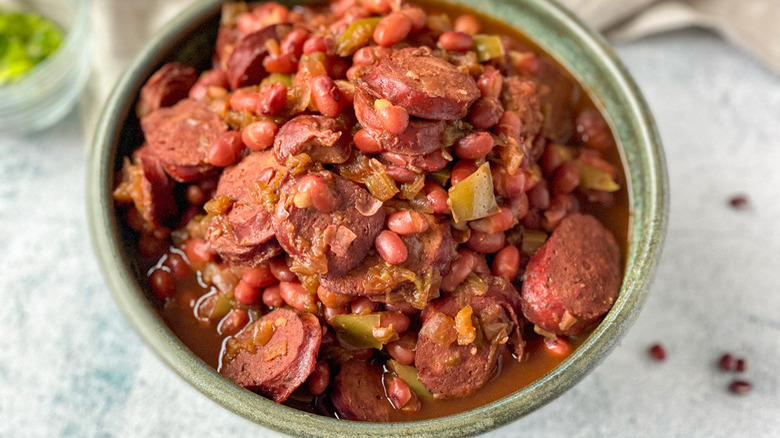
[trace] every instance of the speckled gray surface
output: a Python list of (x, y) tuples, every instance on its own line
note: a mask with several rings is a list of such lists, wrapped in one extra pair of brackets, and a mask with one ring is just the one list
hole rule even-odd
[[(649, 299), (636, 324), (613, 354), (578, 386), (544, 408), (486, 436), (682, 436), (687, 437), (780, 436), (780, 382), (776, 368), (780, 358), (780, 231), (779, 174), (780, 150), (780, 79), (720, 40), (705, 33), (689, 31), (618, 46), (618, 52), (636, 78), (658, 120), (668, 159), (672, 210), (664, 253)], [(144, 346), (121, 317), (101, 278), (88, 240), (84, 187), (86, 148), (77, 113), (47, 132), (23, 138), (0, 137), (0, 301), (0, 436), (224, 436), (229, 435), (280, 436), (222, 409), (184, 383)], [(717, 371), (714, 362), (726, 350), (748, 357), (750, 370), (743, 376), (754, 383), (754, 392), (739, 398), (725, 390), (733, 376)], [(725, 203), (734, 192), (747, 192), (754, 207), (745, 211), (732, 211)], [(669, 349), (669, 360), (660, 364), (647, 359), (646, 348), (659, 340)]]

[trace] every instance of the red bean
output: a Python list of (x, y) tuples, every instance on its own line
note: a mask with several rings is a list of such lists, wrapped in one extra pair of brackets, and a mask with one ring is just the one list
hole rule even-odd
[(724, 354), (719, 361), (719, 367), (723, 370), (728, 371), (732, 371), (736, 369), (736, 363), (733, 357), (729, 354)]
[(430, 172), (434, 172), (445, 168), (449, 164), (449, 160), (447, 158), (444, 154), (443, 150), (440, 149), (423, 156), (423, 163), (420, 167), (424, 170)]
[(752, 385), (748, 381), (740, 380), (734, 380), (729, 386), (729, 390), (733, 393), (742, 395), (748, 393), (752, 390)]
[(391, 10), (392, 0), (362, 0), (362, 4), (365, 9), (369, 12), (373, 14), (388, 14)]
[(504, 111), (500, 101), (496, 98), (481, 98), (474, 103), (469, 111), (469, 120), (475, 129), (486, 130), (491, 128), (498, 123)]
[(529, 203), (528, 198), (525, 193), (520, 193), (519, 195), (512, 198), (510, 202), (510, 208), (514, 216), (519, 220), (525, 217), (529, 210)]
[(377, 153), (381, 150), (378, 143), (374, 137), (365, 129), (361, 129), (356, 132), (353, 138), (354, 143), (357, 148), (361, 151), (365, 153)]
[(139, 254), (142, 258), (155, 259), (164, 254), (168, 247), (168, 242), (165, 240), (159, 239), (151, 233), (144, 232), (140, 237), (138, 241), (138, 250)]
[(240, 331), (249, 321), (248, 313), (244, 310), (240, 309), (235, 309), (221, 320), (217, 328), (219, 334), (230, 336)]
[(330, 381), (330, 369), (326, 361), (318, 361), (315, 366), (307, 381), (307, 385), (309, 390), (312, 395), (316, 396), (324, 393), (328, 386)]
[(613, 142), (608, 127), (597, 112), (590, 110), (586, 110), (577, 115), (575, 122), (578, 137), (587, 147), (598, 150), (606, 150), (610, 148)]
[(387, 222), (388, 229), (400, 235), (410, 235), (424, 232), (429, 228), (429, 224), (426, 218), (421, 213), (410, 210), (401, 210), (388, 215)]
[(455, 185), (475, 172), (478, 168), (475, 162), (470, 160), (460, 160), (455, 163), (452, 169), (450, 178), (451, 180), (451, 185)]
[(229, 104), (232, 109), (236, 111), (242, 111), (255, 112), (259, 98), (259, 94), (253, 91), (250, 91), (246, 89), (237, 89), (231, 96), (229, 100)]
[(739, 372), (743, 372), (747, 370), (747, 363), (745, 359), (738, 359), (736, 363), (736, 371)]
[(423, 9), (415, 7), (408, 7), (410, 8), (401, 9), (399, 12), (407, 16), (411, 23), (411, 33), (415, 33), (420, 31), (424, 29), (427, 23), (427, 14)]
[(299, 27), (294, 29), (286, 36), (281, 40), (280, 47), (281, 53), (290, 54), (294, 55), (296, 57), (300, 57), (303, 52), (303, 47), (308, 37), (308, 30)]
[(353, 300), (350, 307), (352, 313), (357, 314), (361, 314), (370, 313), (379, 310), (379, 303), (372, 301), (366, 297), (360, 297)]
[(268, 116), (273, 116), (278, 114), (285, 106), (287, 99), (287, 88), (284, 84), (278, 83), (274, 83), (267, 87), (263, 87), (259, 96), (256, 108), (257, 114)]
[(469, 248), (480, 253), (486, 254), (495, 253), (501, 250), (505, 245), (506, 241), (505, 234), (501, 232), (490, 234), (484, 233), (479, 231), (473, 230), (467, 244)]
[(227, 75), (225, 71), (220, 69), (211, 69), (203, 73), (199, 78), (197, 82), (206, 86), (214, 86), (224, 88), (228, 88), (228, 80)]
[(746, 209), (750, 204), (748, 199), (746, 195), (733, 195), (729, 200), (729, 205), (733, 208), (738, 210), (742, 209)]
[(375, 100), (375, 106), (378, 118), (386, 130), (392, 133), (398, 134), (402, 133), (407, 129), (409, 121), (409, 115), (407, 111), (404, 107), (390, 104), (390, 102), (383, 99)]
[(281, 293), (281, 289), (279, 285), (276, 285), (267, 287), (263, 290), (262, 295), (262, 300), (264, 304), (268, 307), (275, 308), (281, 307), (284, 303)]
[(367, 46), (359, 49), (353, 54), (353, 64), (361, 66), (364, 65), (370, 65), (374, 64), (382, 58), (392, 53), (392, 49), (380, 46)]
[(442, 279), (440, 287), (446, 292), (451, 292), (464, 281), (473, 270), (476, 263), (476, 259), (471, 251), (461, 249), (458, 252), (458, 258), (451, 264), (450, 271)]
[(276, 277), (280, 282), (283, 281), (289, 282), (297, 279), (297, 277), (290, 269), (283, 257), (278, 257), (273, 259), (269, 263), (269, 267), (274, 277)]
[(403, 184), (407, 183), (411, 183), (415, 181), (417, 176), (414, 172), (406, 168), (394, 165), (388, 165), (385, 170), (388, 175), (395, 181)]
[(539, 163), (543, 173), (548, 176), (552, 176), (557, 168), (565, 161), (558, 148), (555, 144), (552, 143), (545, 147), (545, 148)]
[(662, 361), (666, 359), (666, 352), (662, 345), (658, 344), (653, 344), (649, 350), (649, 354), (650, 354), (652, 358), (658, 361)]
[(494, 132), (499, 135), (503, 135), (507, 138), (512, 138), (516, 140), (519, 140), (522, 122), (516, 111), (504, 111), (499, 118), (497, 123), (494, 128)]
[(306, 312), (313, 313), (317, 311), (315, 295), (310, 294), (300, 283), (294, 282), (288, 282), (282, 281), (279, 285), (281, 295), (285, 302), (292, 307), (301, 312)]
[(334, 308), (341, 307), (347, 305), (351, 301), (351, 297), (347, 295), (335, 293), (329, 291), (320, 285), (317, 291), (317, 295), (320, 301), (324, 306)]
[(545, 337), (543, 341), (548, 352), (555, 356), (561, 357), (565, 357), (569, 355), (571, 351), (571, 345), (566, 339), (559, 337), (555, 339), (547, 338)]
[(515, 280), (518, 274), (520, 266), (520, 252), (518, 248), (512, 245), (508, 245), (497, 253), (493, 261), (492, 270), (493, 275), (503, 277), (510, 281), (510, 282)]
[(326, 70), (328, 75), (335, 80), (338, 79), (342, 79), (346, 78), (346, 74), (351, 65), (348, 61), (336, 55), (331, 55), (328, 59), (326, 63)]
[(330, 117), (335, 117), (340, 114), (343, 106), (343, 101), (338, 87), (332, 79), (324, 75), (320, 75), (312, 78), (310, 82), (312, 96), (320, 113)]
[(514, 215), (511, 209), (507, 207), (501, 207), (497, 213), (481, 219), (469, 222), (469, 226), (473, 229), (485, 233), (490, 234), (502, 232), (508, 230), (514, 225), (515, 219)]
[(374, 30), (373, 37), (377, 44), (384, 47), (389, 47), (404, 40), (410, 32), (412, 23), (408, 16), (399, 12), (393, 12), (381, 19)]
[(208, 243), (204, 240), (199, 238), (190, 238), (185, 244), (184, 251), (191, 265), (198, 266), (214, 260), (215, 254)]
[(563, 163), (557, 167), (553, 175), (553, 180), (552, 185), (553, 193), (562, 194), (568, 194), (574, 191), (580, 182), (580, 175), (579, 168), (573, 163)]
[(469, 14), (465, 14), (458, 16), (454, 22), (453, 28), (457, 31), (466, 33), (471, 35), (475, 35), (479, 33), (481, 29), (481, 23), (479, 19), (473, 15)]
[(396, 376), (392, 376), (387, 383), (387, 391), (388, 397), (395, 409), (400, 410), (410, 402), (413, 396), (410, 388), (402, 379)]
[(408, 316), (403, 313), (399, 312), (389, 311), (381, 312), (380, 326), (384, 328), (389, 328), (391, 325), (396, 333), (402, 333), (409, 329), (410, 324), (410, 320)]
[(533, 76), (537, 75), (539, 68), (539, 61), (535, 53), (529, 51), (523, 52), (510, 51), (510, 61), (512, 65), (518, 72), (523, 73), (523, 72)]
[(473, 46), (474, 42), (472, 36), (467, 33), (455, 31), (450, 31), (442, 34), (438, 40), (438, 45), (443, 49), (453, 51), (469, 51)]
[(172, 274), (166, 270), (162, 269), (155, 269), (149, 277), (152, 291), (157, 298), (164, 299), (168, 298), (173, 295), (176, 290)]
[(408, 256), (408, 250), (402, 239), (395, 232), (388, 230), (384, 230), (375, 238), (375, 246), (380, 256), (388, 263), (396, 265), (405, 262)]
[(296, 72), (298, 68), (298, 62), (293, 54), (282, 53), (276, 56), (267, 56), (263, 61), (263, 65), (267, 72), (271, 73), (288, 74), (292, 74)]
[(529, 201), (532, 206), (541, 210), (544, 210), (548, 208), (550, 204), (550, 194), (547, 187), (547, 184), (543, 181), (535, 186), (531, 189), (527, 193)]
[(303, 46), (303, 53), (308, 54), (319, 52), (327, 53), (328, 45), (327, 47), (326, 39), (322, 36), (312, 36), (306, 40)]
[(346, 76), (349, 81), (354, 82), (361, 76), (365, 73), (363, 66), (357, 65), (353, 65), (346, 71)]
[(408, 338), (403, 337), (397, 341), (391, 342), (386, 345), (387, 352), (395, 360), (404, 365), (410, 365), (414, 363), (415, 357), (414, 347), (416, 343), (412, 337), (410, 341)]
[(483, 131), (476, 131), (478, 132), (473, 132), (460, 139), (455, 145), (455, 154), (460, 158), (468, 160), (474, 160), (482, 158), (490, 152), (493, 148), (494, 144), (492, 136), (488, 133)]
[(277, 132), (278, 132), (278, 127), (275, 122), (268, 120), (258, 120), (247, 125), (242, 132), (242, 140), (249, 149), (257, 151), (266, 149), (272, 146)]
[(439, 186), (434, 183), (427, 183), (424, 189), (427, 191), (427, 198), (436, 214), (450, 214), (451, 212), (448, 202), (448, 192), (440, 186)]
[[(298, 194), (294, 199), (298, 208), (303, 208), (311, 206), (323, 213), (330, 213), (335, 208), (337, 199), (333, 194), (325, 180), (319, 175), (310, 174), (304, 177), (298, 184)], [(303, 204), (299, 205), (299, 198)]]
[(491, 98), (499, 98), (502, 90), (503, 82), (503, 78), (498, 70), (488, 64), (478, 78), (477, 83), (479, 89), (482, 97)]
[(164, 265), (169, 268), (173, 278), (180, 280), (186, 278), (190, 275), (191, 271), (189, 266), (182, 256), (180, 254), (173, 252), (168, 252)]
[(247, 305), (255, 305), (259, 303), (261, 296), (261, 289), (240, 281), (236, 286), (234, 292), (234, 296), (237, 301), (242, 304)]
[(346, 306), (336, 307), (330, 307), (324, 306), (323, 311), (326, 321), (328, 321), (335, 316), (348, 314), (350, 309)]
[(565, 195), (557, 194), (550, 200), (550, 205), (544, 213), (544, 218), (548, 224), (544, 225), (550, 230), (554, 229), (563, 219), (571, 213), (576, 212), (579, 208), (577, 199), (572, 194)]
[(217, 137), (211, 145), (208, 152), (208, 161), (213, 165), (219, 167), (225, 167), (234, 163), (238, 158), (245, 147), (241, 138), (241, 134), (237, 131), (228, 131)]
[(259, 265), (259, 266), (245, 270), (241, 277), (241, 281), (255, 288), (262, 288), (277, 283), (277, 279), (273, 275), (268, 265)]

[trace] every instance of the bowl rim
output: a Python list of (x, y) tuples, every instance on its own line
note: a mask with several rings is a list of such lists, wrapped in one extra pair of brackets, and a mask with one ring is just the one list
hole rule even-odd
[[(667, 225), (669, 204), (666, 164), (655, 122), (644, 99), (626, 69), (603, 38), (556, 2), (547, 0), (496, 0), (475, 5), (463, 0), (452, 1), (500, 20), (499, 9), (506, 8), (544, 16), (559, 26), (556, 37), (567, 38), (595, 57), (592, 61), (601, 63), (601, 73), (607, 73), (628, 118), (633, 122), (631, 132), (636, 137), (635, 156), (626, 156), (625, 144), (619, 145), (627, 178), (631, 216), (629, 226), (629, 255), (620, 294), (612, 309), (582, 345), (554, 369), (525, 387), (496, 401), (468, 411), (435, 419), (394, 423), (367, 423), (335, 419), (304, 412), (278, 404), (236, 386), (198, 358), (169, 330), (138, 285), (119, 241), (111, 193), (116, 152), (114, 145), (136, 97), (128, 95), (140, 89), (139, 75), (150, 72), (161, 56), (187, 33), (207, 21), (219, 8), (220, 0), (200, 0), (163, 28), (138, 55), (117, 84), (107, 102), (97, 127), (90, 152), (87, 183), (88, 213), (93, 246), (105, 280), (121, 311), (142, 339), (169, 367), (203, 394), (232, 412), (263, 426), (291, 435), (342, 436), (353, 433), (362, 436), (465, 436), (487, 431), (521, 417), (548, 403), (576, 384), (607, 356), (632, 324), (647, 297), (647, 290), (659, 258)], [(577, 70), (531, 32), (524, 33), (565, 67), (581, 84), (585, 84)], [(591, 94), (597, 104), (601, 103), (597, 96)]]

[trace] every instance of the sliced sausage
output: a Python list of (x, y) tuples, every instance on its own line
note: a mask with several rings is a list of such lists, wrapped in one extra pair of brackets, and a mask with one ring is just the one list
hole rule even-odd
[(331, 395), (331, 400), (340, 417), (348, 420), (359, 421), (388, 422), (392, 406), (386, 397), (380, 370), (368, 362), (352, 359), (344, 364), (335, 378)]
[(164, 226), (168, 220), (178, 216), (178, 209), (173, 194), (171, 180), (165, 172), (159, 160), (147, 144), (135, 151), (135, 157), (140, 166), (141, 172), (141, 203), (139, 210), (146, 221), (157, 226)]
[(270, 214), (262, 204), (253, 199), (252, 186), (257, 180), (267, 183), (280, 172), (286, 172), (286, 168), (277, 163), (271, 150), (250, 153), (239, 163), (225, 169), (220, 178), (216, 194), (218, 196), (228, 196), (234, 201), (228, 213), (215, 216), (212, 220), (206, 234), (212, 248), (233, 265), (255, 266), (279, 254), (280, 248), (273, 239), (274, 231)]
[[(314, 369), (322, 337), (320, 323), (316, 316), (309, 314), (298, 315), (294, 311), (283, 308), (270, 312), (254, 323), (248, 326), (228, 342), (228, 356), (232, 351), (233, 357), (228, 357), (220, 370), (221, 374), (243, 387), (264, 395), (280, 403), (286, 400), (293, 391), (305, 381)], [(262, 324), (268, 324), (270, 337), (256, 334)], [(264, 344), (257, 342), (258, 337), (266, 337)]]
[[(435, 396), (443, 398), (468, 396), (489, 381), (496, 370), (501, 355), (505, 353), (507, 344), (514, 345), (514, 353), (518, 361), (522, 359), (524, 344), (520, 335), (518, 318), (509, 302), (508, 294), (513, 289), (509, 282), (486, 278), (489, 288), (487, 292), (481, 295), (464, 292), (456, 296), (450, 296), (431, 302), (423, 313), (423, 323), (418, 340), (415, 356), (415, 364), (422, 382)], [(471, 344), (459, 345), (453, 323), (458, 312), (467, 305), (471, 307), (478, 324), (477, 337)], [(444, 320), (451, 321), (448, 325)]]
[(410, 115), (427, 119), (440, 120), (453, 120), (462, 118), (468, 113), (468, 107), (481, 96), (476, 82), (470, 75), (460, 72), (454, 65), (434, 56), (432, 50), (426, 47), (400, 49), (385, 57), (381, 58), (374, 68), (359, 79), (357, 83), (358, 88), (377, 98), (388, 99), (392, 104), (404, 107)]
[[(329, 291), (336, 293), (354, 296), (369, 296), (373, 301), (393, 302), (405, 299), (414, 294), (415, 286), (408, 278), (393, 276), (377, 281), (378, 274), (386, 265), (377, 254), (371, 254), (356, 267), (342, 275), (333, 275), (329, 273), (320, 277), (321, 285)], [(430, 227), (424, 232), (401, 237), (408, 250), (408, 259), (399, 266), (414, 272), (419, 278), (430, 272), (444, 273), (449, 271), (450, 265), (456, 254), (456, 244), (450, 233), (450, 228), (448, 223), (437, 220), (432, 216), (426, 215)], [(433, 299), (438, 296), (438, 282), (429, 293)]]
[(142, 88), (136, 110), (138, 117), (143, 117), (160, 108), (170, 106), (187, 97), (190, 89), (194, 85), (198, 78), (196, 70), (192, 67), (177, 63), (169, 63), (164, 65), (152, 75)]
[[(320, 171), (289, 179), (279, 188), (280, 197), (273, 219), (274, 228), (279, 243), (288, 254), (301, 261), (315, 273), (328, 273), (335, 276), (342, 275), (363, 260), (384, 224), (385, 214), (384, 206), (365, 189), (355, 183), (328, 171)], [(323, 187), (333, 199), (328, 213), (312, 206), (296, 207), (296, 199), (300, 200), (299, 186), (307, 176), (312, 176), (328, 187)]]
[(523, 315), (531, 322), (550, 332), (561, 335), (570, 335), (579, 333), (608, 311), (618, 295), (621, 282), (620, 250), (613, 235), (594, 217), (581, 214), (573, 214), (564, 218), (549, 238), (531, 259), (525, 271), (521, 294)]
[(399, 134), (395, 134), (386, 130), (379, 119), (373, 104), (375, 98), (362, 90), (356, 89), (354, 103), (355, 114), (358, 120), (377, 141), (381, 150), (391, 152), (408, 155), (424, 155), (439, 149), (443, 146), (441, 137), (446, 123), (441, 121), (410, 119), (407, 128)]
[(311, 115), (300, 115), (285, 123), (279, 130), (274, 141), (274, 153), (279, 163), (286, 163), (288, 158), (306, 152), (314, 161), (327, 164), (343, 163), (348, 159), (351, 151), (351, 136), (347, 126), (339, 120), (327, 116)]
[(269, 74), (262, 64), (268, 53), (266, 42), (273, 39), (279, 42), (293, 29), (289, 24), (275, 24), (245, 36), (236, 43), (228, 59), (226, 67), (229, 86), (234, 90), (242, 87), (260, 84), (258, 83)]
[(146, 140), (154, 153), (160, 160), (167, 173), (174, 179), (181, 182), (190, 182), (199, 180), (213, 173), (214, 167), (207, 162), (208, 151), (213, 141), (228, 129), (228, 125), (204, 103), (190, 99), (185, 99), (170, 107), (161, 108), (141, 119), (141, 124)]

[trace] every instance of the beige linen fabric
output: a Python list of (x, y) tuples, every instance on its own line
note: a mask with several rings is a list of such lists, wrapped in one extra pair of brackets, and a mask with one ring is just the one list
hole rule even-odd
[[(601, 31), (610, 39), (618, 41), (630, 40), (656, 33), (693, 26), (711, 29), (753, 55), (776, 73), (780, 74), (780, 0), (559, 0), (588, 24)], [(94, 73), (84, 100), (84, 119), (86, 131), (91, 135), (103, 105), (117, 79), (148, 38), (168, 21), (196, 0), (92, 0), (92, 18)]]

